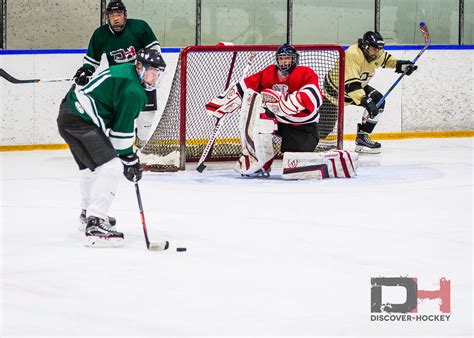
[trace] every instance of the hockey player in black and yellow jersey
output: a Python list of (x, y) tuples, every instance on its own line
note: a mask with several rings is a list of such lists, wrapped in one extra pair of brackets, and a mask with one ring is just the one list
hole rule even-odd
[(81, 206), (86, 212), (86, 246), (118, 246), (123, 244), (123, 233), (117, 231), (107, 215), (115, 194), (123, 164), (123, 173), (129, 181), (138, 181), (141, 177), (140, 161), (133, 148), (135, 121), (148, 100), (144, 88), (154, 88), (166, 66), (159, 52), (153, 49), (145, 48), (138, 52), (136, 64), (128, 63), (112, 66), (92, 78), (86, 86), (73, 86), (61, 103), (58, 119), (58, 131), (69, 146), (72, 154), (81, 172)]
[[(105, 53), (109, 66), (131, 62), (135, 61), (138, 51), (144, 48), (151, 48), (156, 50), (161, 53), (160, 45), (157, 38), (148, 24), (142, 20), (127, 18), (127, 10), (124, 4), (121, 0), (111, 0), (107, 6), (106, 11), (107, 19), (108, 23), (96, 29), (93, 34), (89, 42), (87, 53), (84, 58), (84, 63), (77, 71), (74, 77), (76, 84), (83, 86), (87, 84), (90, 77), (100, 65), (102, 56)], [(136, 143), (139, 148), (142, 148), (151, 135), (151, 129), (157, 109), (157, 101), (156, 90), (147, 90), (148, 101), (143, 111), (137, 120), (137, 138)]]
[[(410, 61), (398, 60), (384, 50), (385, 44), (381, 35), (377, 32), (368, 31), (364, 34), (357, 44), (353, 44), (346, 50), (345, 57), (345, 80), (344, 97), (345, 105), (356, 105), (366, 108), (366, 112), (357, 127), (356, 147), (355, 151), (365, 153), (380, 153), (381, 149), (380, 143), (372, 141), (369, 135), (374, 129), (384, 109), (385, 101), (377, 108), (376, 103), (384, 96), (374, 88), (368, 85), (369, 81), (374, 75), (377, 68), (394, 68), (397, 73), (405, 73), (405, 75), (410, 75), (418, 68)], [(334, 105), (337, 105), (337, 94), (338, 74), (336, 69), (332, 69), (326, 76), (324, 86), (324, 95), (326, 100), (320, 110), (321, 117), (320, 124), (321, 139), (325, 137), (331, 132), (336, 120), (328, 114), (324, 114), (327, 109), (335, 110)]]

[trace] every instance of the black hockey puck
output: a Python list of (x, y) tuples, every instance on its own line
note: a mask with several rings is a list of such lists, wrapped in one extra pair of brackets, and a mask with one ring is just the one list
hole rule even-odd
[(177, 246), (176, 251), (181, 252), (185, 252), (187, 249), (184, 247), (178, 247)]

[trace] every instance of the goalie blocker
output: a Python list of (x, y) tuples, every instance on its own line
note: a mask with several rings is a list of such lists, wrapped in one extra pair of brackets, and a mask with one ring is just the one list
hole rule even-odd
[(283, 169), (282, 178), (287, 180), (298, 179), (312, 179), (335, 178), (350, 178), (356, 176), (358, 164), (358, 154), (342, 150), (335, 150), (321, 153), (285, 152), (283, 158)]

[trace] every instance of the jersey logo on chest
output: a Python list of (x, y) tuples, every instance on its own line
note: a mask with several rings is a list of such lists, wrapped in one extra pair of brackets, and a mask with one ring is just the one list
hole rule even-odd
[(115, 50), (110, 52), (110, 54), (113, 58), (116, 63), (124, 63), (132, 61), (136, 59), (136, 52), (134, 47), (130, 45), (127, 50), (121, 49)]
[(287, 93), (288, 91), (288, 86), (285, 84), (274, 84), (272, 87), (273, 90), (283, 93)]

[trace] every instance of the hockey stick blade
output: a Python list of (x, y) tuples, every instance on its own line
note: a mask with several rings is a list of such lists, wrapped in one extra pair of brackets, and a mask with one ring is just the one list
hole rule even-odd
[(141, 196), (139, 188), (138, 181), (135, 180), (134, 182), (137, 200), (139, 208), (142, 224), (143, 230), (146, 246), (149, 251), (160, 251), (167, 250), (169, 247), (169, 243), (168, 241), (156, 242), (150, 242), (148, 236), (148, 234), (143, 207), (141, 199)]
[(8, 81), (8, 82), (16, 84), (32, 83), (36, 83), (40, 81), (39, 79), (21, 80), (15, 78), (9, 74), (3, 69), (0, 68), (0, 77), (2, 77)]
[(204, 163), (203, 161), (201, 164), (196, 167), (196, 170), (200, 173), (202, 173), (205, 169), (207, 167)]
[(34, 79), (20, 80), (14, 77), (7, 73), (4, 69), (0, 68), (0, 77), (2, 77), (9, 82), (15, 84), (37, 83), (44, 82), (57, 82), (70, 81), (73, 79), (58, 79), (46, 80)]
[(169, 247), (169, 243), (168, 241), (165, 241), (161, 242), (157, 242), (149, 243), (148, 250), (153, 251), (160, 251), (167, 250)]

